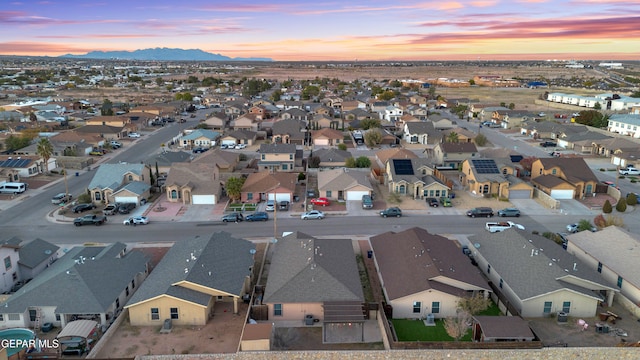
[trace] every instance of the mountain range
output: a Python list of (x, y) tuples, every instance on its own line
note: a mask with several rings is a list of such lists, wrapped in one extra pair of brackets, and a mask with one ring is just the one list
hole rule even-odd
[(148, 49), (140, 49), (132, 51), (92, 51), (82, 55), (65, 54), (59, 57), (66, 58), (105, 59), (138, 60), (161, 61), (274, 61), (269, 58), (233, 58), (218, 54), (211, 53), (198, 49), (161, 48), (150, 48)]

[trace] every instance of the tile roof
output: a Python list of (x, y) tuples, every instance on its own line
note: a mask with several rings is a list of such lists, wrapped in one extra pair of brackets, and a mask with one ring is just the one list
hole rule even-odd
[(97, 188), (102, 189), (117, 189), (124, 181), (124, 177), (128, 172), (138, 175), (146, 175), (142, 173), (147, 166), (143, 164), (131, 164), (128, 163), (124, 164), (101, 164), (93, 177), (87, 189), (93, 189)]
[(339, 168), (340, 169), (335, 169), (318, 172), (317, 176), (318, 188), (320, 190), (343, 190), (347, 191), (352, 188), (358, 186), (365, 187), (373, 191), (369, 177), (370, 172), (369, 169), (362, 171), (353, 169)]
[(242, 193), (251, 192), (253, 193), (258, 192), (265, 192), (272, 191), (279, 186), (290, 190), (292, 193), (295, 192), (295, 186), (297, 182), (297, 178), (298, 174), (296, 173), (281, 172), (271, 173), (267, 171), (263, 171), (261, 172), (253, 173), (249, 174), (244, 183), (242, 189)]
[(217, 139), (220, 135), (220, 133), (218, 132), (206, 129), (197, 129), (182, 137), (183, 140), (195, 140), (204, 137), (210, 140), (213, 140)]
[(323, 129), (316, 130), (312, 132), (312, 138), (314, 139), (318, 138), (323, 137), (331, 139), (343, 139), (344, 137), (343, 133), (341, 131), (329, 128), (321, 128)]
[(195, 163), (206, 163), (217, 166), (221, 169), (232, 169), (238, 163), (239, 159), (239, 153), (228, 151), (223, 150), (219, 148), (215, 148), (215, 149), (208, 151), (201, 155), (195, 158), (192, 162)]
[(145, 161), (150, 167), (154, 168), (156, 163), (160, 166), (169, 166), (173, 163), (180, 162), (186, 162), (192, 158), (192, 154), (184, 151), (167, 151), (162, 153), (153, 155)]
[(143, 182), (137, 181), (131, 181), (133, 182), (126, 183), (124, 184), (116, 190), (114, 191), (114, 195), (115, 195), (119, 192), (124, 190), (128, 191), (137, 195), (141, 195), (151, 188), (151, 186), (150, 185)]
[(382, 164), (386, 164), (389, 159), (407, 159), (418, 158), (418, 155), (411, 151), (403, 148), (387, 148), (389, 149), (384, 149), (376, 152), (375, 154), (378, 159)]
[(198, 285), (208, 289), (217, 290), (232, 296), (243, 296), (244, 285), (246, 278), (251, 275), (251, 268), (254, 264), (254, 257), (255, 245), (251, 242), (243, 239), (235, 238), (227, 232), (216, 232), (211, 235), (176, 241), (127, 303), (126, 308), (163, 295), (167, 295), (206, 306), (209, 302), (212, 295), (206, 293), (188, 289), (180, 285), (182, 282)]
[(64, 255), (23, 287), (0, 306), (0, 313), (23, 313), (30, 307), (36, 306), (45, 307), (56, 307), (55, 312), (62, 314), (93, 314), (106, 313), (110, 308), (117, 297), (121, 295), (124, 290), (136, 276), (145, 272), (147, 267), (147, 260), (141, 252), (133, 251), (127, 253), (124, 257), (119, 255), (126, 249), (126, 245), (121, 243), (114, 243), (106, 246), (73, 247)]
[(215, 181), (215, 176), (216, 170), (214, 165), (206, 163), (193, 162), (191, 163), (176, 163), (172, 164), (165, 182), (166, 187), (177, 185), (178, 187), (188, 186), (192, 187), (192, 195), (209, 195), (213, 194), (218, 195), (221, 187), (220, 181)]
[(260, 149), (260, 153), (265, 154), (271, 153), (275, 154), (279, 154), (296, 153), (296, 146), (297, 145), (293, 144), (273, 143), (271, 144), (261, 144)]
[[(603, 281), (595, 271), (575, 257), (565, 251), (554, 242), (542, 236), (525, 233), (511, 228), (502, 232), (492, 233), (482, 231), (468, 238), (475, 245), (473, 251), (479, 253), (491, 266), (492, 270), (501, 277), (521, 300), (525, 300), (566, 289), (594, 298), (600, 299), (593, 290), (610, 289), (611, 287)], [(576, 285), (576, 281), (571, 279), (583, 279), (593, 284), (592, 288), (587, 288)]]
[(41, 264), (41, 263), (49, 258), (59, 250), (59, 246), (53, 244), (39, 238), (37, 238), (25, 244), (20, 246), (19, 253), (19, 264), (32, 269)]
[[(489, 286), (479, 271), (462, 252), (455, 242), (439, 235), (430, 234), (426, 229), (416, 227), (400, 232), (388, 232), (369, 238), (386, 292), (390, 300), (397, 299), (431, 289), (437, 289), (458, 296), (464, 295), (467, 290), (490, 290)], [(457, 282), (464, 284), (458, 288), (449, 285)]]
[(267, 282), (263, 299), (264, 303), (314, 303), (330, 301), (364, 301), (364, 297), (352, 241), (348, 239), (317, 239), (300, 232), (296, 232), (279, 239), (275, 245)]
[(320, 158), (321, 162), (337, 163), (345, 162), (349, 158), (353, 157), (351, 153), (346, 150), (341, 150), (336, 148), (330, 147), (332, 148), (322, 148), (314, 151), (312, 156), (316, 156)]
[(594, 181), (598, 182), (598, 180), (583, 158), (579, 157), (552, 157), (548, 158), (539, 158), (545, 170), (546, 169), (550, 169), (554, 167), (560, 167), (568, 182), (574, 183), (576, 180), (581, 181)]
[(478, 151), (475, 143), (471, 142), (460, 142), (456, 143), (450, 142), (444, 142), (440, 144), (441, 149), (446, 153), (475, 153)]

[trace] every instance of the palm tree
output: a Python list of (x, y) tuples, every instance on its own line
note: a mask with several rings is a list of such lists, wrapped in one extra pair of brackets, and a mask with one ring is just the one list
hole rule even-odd
[(457, 143), (459, 140), (459, 138), (457, 133), (453, 131), (452, 131), (447, 135), (446, 140), (446, 142), (455, 143)]
[(51, 157), (53, 153), (53, 147), (48, 138), (42, 138), (38, 141), (37, 145), (36, 154), (37, 154), (43, 158), (44, 162), (44, 171), (48, 173), (48, 162)]

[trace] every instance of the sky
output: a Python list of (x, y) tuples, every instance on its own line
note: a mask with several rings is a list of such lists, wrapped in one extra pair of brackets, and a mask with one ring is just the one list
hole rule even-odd
[(116, 51), (162, 47), (200, 50), (232, 57), (266, 57), (278, 61), (358, 61), (499, 60), (640, 60), (640, 0), (460, 0), (456, 1), (348, 0), (305, 1), (283, 0), (224, 1), (188, 0), (53, 0), (49, 1), (27, 0), (18, 1), (0, 0), (0, 55), (57, 56), (68, 54), (84, 54), (93, 50)]

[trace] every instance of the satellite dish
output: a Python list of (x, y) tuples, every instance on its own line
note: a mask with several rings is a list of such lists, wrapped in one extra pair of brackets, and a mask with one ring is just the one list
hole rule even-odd
[(478, 243), (474, 243), (474, 247), (476, 248), (480, 248), (480, 244)]
[(47, 255), (53, 254), (51, 253), (53, 252), (49, 249), (48, 249), (43, 252)]
[(250, 251), (250, 254), (254, 255), (252, 254), (256, 254), (257, 251), (254, 249), (250, 249), (249, 253)]

